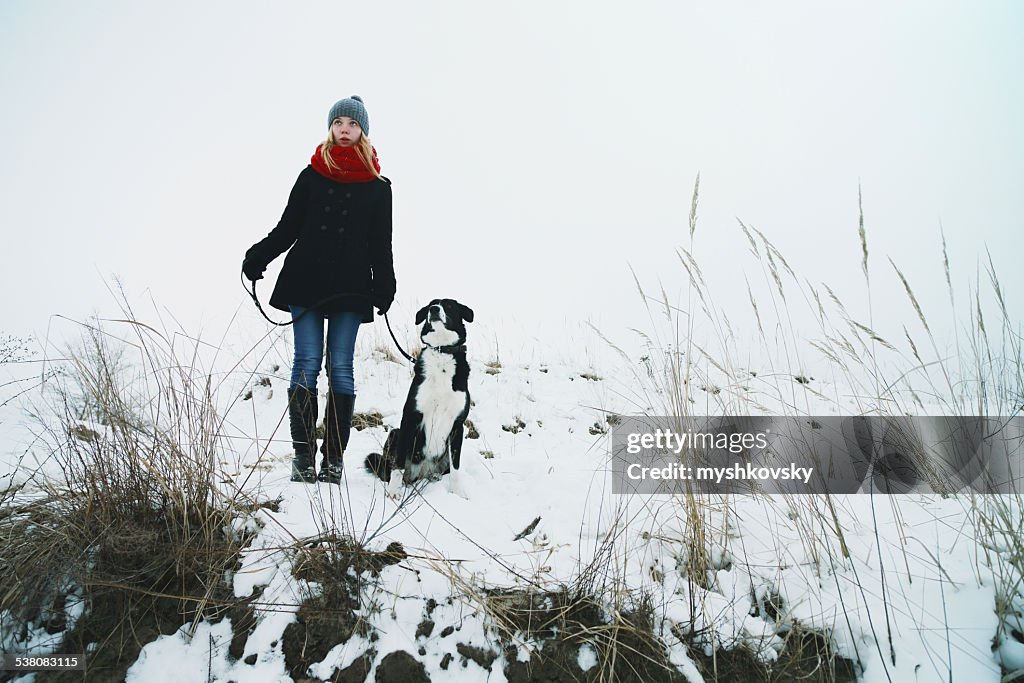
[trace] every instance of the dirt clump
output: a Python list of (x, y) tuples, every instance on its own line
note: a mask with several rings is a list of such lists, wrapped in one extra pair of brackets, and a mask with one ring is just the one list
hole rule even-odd
[(431, 680), (425, 669), (424, 665), (407, 652), (401, 650), (390, 653), (383, 658), (376, 670), (375, 683), (427, 683)]
[[(323, 661), (331, 649), (355, 636), (362, 636), (372, 643), (375, 639), (371, 626), (357, 614), (362, 606), (363, 589), (384, 567), (395, 564), (407, 557), (400, 543), (392, 543), (382, 552), (367, 551), (352, 539), (335, 536), (323, 536), (300, 543), (296, 550), (292, 573), (296, 578), (318, 584), (321, 590), (307, 598), (298, 609), (296, 620), (285, 628), (282, 645), (287, 670), (294, 679), (305, 677), (310, 665)], [(334, 681), (340, 676), (356, 677), (363, 668), (362, 661), (369, 655), (369, 651), (344, 670), (335, 673)], [(363, 678), (370, 670), (367, 666)]]

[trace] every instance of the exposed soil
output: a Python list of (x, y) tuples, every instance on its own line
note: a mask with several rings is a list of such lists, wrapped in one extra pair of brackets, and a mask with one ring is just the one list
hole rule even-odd
[[(520, 636), (542, 641), (542, 647), (525, 662), (518, 661), (517, 649), (510, 640), (506, 643), (504, 673), (510, 683), (537, 683), (555, 681), (595, 681), (614, 680), (626, 683), (685, 683), (686, 679), (668, 660), (665, 646), (653, 634), (653, 623), (649, 605), (639, 604), (631, 611), (621, 611), (618, 619), (611, 619), (593, 597), (571, 595), (568, 590), (551, 592), (493, 591), (488, 598), (492, 613), (500, 616), (506, 628), (518, 632)], [(580, 648), (587, 643), (597, 654), (598, 664), (584, 672), (579, 665)]]
[(709, 683), (740, 681), (752, 683), (787, 683), (791, 681), (800, 681), (806, 683), (855, 683), (857, 679), (857, 667), (853, 661), (835, 655), (824, 637), (818, 633), (797, 628), (788, 635), (785, 646), (778, 659), (770, 668), (761, 663), (749, 649), (741, 647), (716, 651), (713, 657), (706, 656), (702, 650), (691, 648), (689, 655), (695, 662), (699, 671)]
[(376, 670), (375, 683), (427, 683), (431, 680), (422, 663), (418, 661), (408, 653), (402, 650), (389, 653), (383, 658)]
[[(640, 600), (613, 619), (593, 597), (573, 595), (567, 590), (551, 592), (495, 591), (489, 595), (490, 611), (500, 619), (506, 630), (542, 643), (539, 652), (533, 652), (528, 662), (518, 661), (518, 650), (510, 638), (505, 641), (504, 673), (510, 683), (537, 683), (555, 681), (615, 681), (645, 683), (682, 683), (687, 679), (668, 661), (666, 644), (654, 635), (654, 617), (649, 601)], [(688, 652), (708, 682), (780, 683), (797, 680), (813, 683), (853, 683), (857, 679), (855, 662), (835, 656), (827, 638), (816, 632), (796, 628), (789, 631), (784, 649), (770, 668), (756, 658), (750, 650), (743, 648), (716, 652), (713, 658), (690, 646)], [(581, 647), (586, 645), (596, 654), (597, 664), (585, 671), (580, 668)], [(776, 612), (779, 606), (769, 599), (766, 611)], [(459, 653), (476, 660), (460, 643)]]
[[(337, 537), (324, 537), (310, 545), (304, 545), (297, 551), (293, 571), (296, 578), (321, 584), (322, 591), (303, 602), (298, 611), (296, 621), (286, 627), (283, 635), (282, 646), (286, 667), (291, 677), (296, 680), (306, 677), (309, 666), (323, 660), (331, 649), (356, 634), (373, 640), (370, 626), (358, 616), (362, 590), (367, 579), (366, 574), (377, 575), (386, 566), (398, 563), (407, 557), (400, 543), (391, 543), (384, 552), (368, 552), (351, 540)], [(372, 656), (368, 654), (342, 671), (336, 671), (332, 680), (349, 680), (338, 676), (355, 677), (363, 670), (363, 678), (353, 679), (363, 681), (370, 666), (362, 667), (367, 657), (372, 665)]]

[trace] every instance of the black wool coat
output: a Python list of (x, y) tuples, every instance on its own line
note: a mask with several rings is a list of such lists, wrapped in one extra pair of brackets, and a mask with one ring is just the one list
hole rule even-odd
[(391, 304), (396, 290), (392, 249), (392, 196), (390, 181), (380, 178), (365, 182), (341, 183), (323, 176), (310, 165), (300, 173), (290, 193), (287, 205), (276, 227), (246, 252), (245, 258), (264, 267), (290, 247), (269, 303), (278, 310), (289, 311), (289, 305), (317, 308), (327, 313), (350, 311), (362, 314), (362, 322), (372, 322), (373, 316), (372, 305)]

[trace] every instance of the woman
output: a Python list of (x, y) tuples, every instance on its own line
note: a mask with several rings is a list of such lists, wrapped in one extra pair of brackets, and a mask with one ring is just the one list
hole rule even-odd
[[(296, 181), (280, 221), (270, 233), (246, 252), (243, 271), (248, 280), (259, 280), (269, 262), (291, 247), (270, 299), (270, 305), (292, 314), (295, 355), (288, 394), (290, 430), (293, 443), (292, 481), (337, 483), (342, 473), (342, 455), (348, 443), (355, 398), (353, 355), (359, 324), (372, 322), (372, 304), (381, 315), (389, 309), (396, 291), (391, 242), (392, 195), (389, 181), (381, 175), (376, 153), (368, 138), (368, 115), (361, 97), (354, 95), (336, 102), (328, 113), (328, 134)], [(314, 468), (317, 401), (316, 382), (324, 356), (325, 319), (327, 330), (327, 368), (330, 390), (324, 420), (325, 430), (319, 476)]]

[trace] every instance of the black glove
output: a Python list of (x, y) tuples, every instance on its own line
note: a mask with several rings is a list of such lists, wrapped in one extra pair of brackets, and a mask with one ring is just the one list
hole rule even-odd
[(371, 296), (371, 301), (378, 311), (378, 315), (384, 315), (389, 309), (393, 301), (393, 296), (387, 297), (375, 294)]
[(247, 279), (254, 282), (263, 278), (263, 273), (267, 267), (252, 259), (247, 258), (243, 261), (242, 270)]

